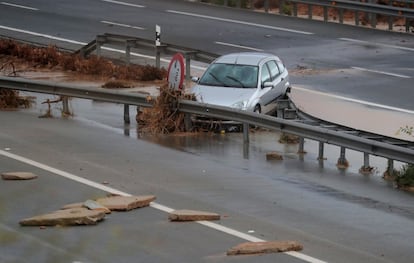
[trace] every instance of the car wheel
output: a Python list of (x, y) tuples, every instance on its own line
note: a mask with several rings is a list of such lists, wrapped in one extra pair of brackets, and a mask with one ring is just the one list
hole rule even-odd
[(260, 115), (261, 111), (261, 106), (258, 104), (257, 104), (254, 109), (255, 114), (256, 113), (259, 113)]

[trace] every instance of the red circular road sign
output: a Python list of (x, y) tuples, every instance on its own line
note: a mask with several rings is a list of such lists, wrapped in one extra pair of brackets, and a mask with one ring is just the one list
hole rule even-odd
[(180, 90), (183, 88), (184, 74), (184, 69), (185, 71), (184, 64), (184, 58), (182, 54), (178, 53), (172, 57), (168, 69), (168, 74), (167, 78), (169, 85), (169, 87), (173, 89)]

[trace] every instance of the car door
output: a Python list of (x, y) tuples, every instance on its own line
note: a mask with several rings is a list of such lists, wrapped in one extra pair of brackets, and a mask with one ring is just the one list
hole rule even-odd
[[(268, 69), (267, 63), (264, 63), (260, 68), (260, 77), (258, 85), (259, 85), (260, 103), (262, 107), (264, 107), (271, 102), (272, 94), (271, 96), (271, 91), (273, 87), (272, 80), (269, 68)], [(267, 84), (271, 83), (271, 85)]]
[(276, 60), (276, 62), (280, 72), (281, 82), (280, 84), (282, 89), (282, 94), (287, 92), (286, 91), (287, 87), (290, 85), (289, 80), (288, 72), (283, 63), (281, 60)]
[[(277, 97), (279, 97), (284, 91), (283, 78), (275, 60), (270, 60), (263, 65), (262, 72), (262, 85), (263, 89), (266, 89), (266, 93), (263, 96), (264, 107), (275, 101)], [(266, 87), (269, 86), (271, 87)]]

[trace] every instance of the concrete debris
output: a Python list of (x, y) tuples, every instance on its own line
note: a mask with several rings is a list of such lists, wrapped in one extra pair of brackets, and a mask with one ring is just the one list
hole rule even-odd
[(111, 212), (111, 210), (99, 203), (93, 200), (88, 200), (84, 202), (74, 203), (68, 204), (62, 207), (61, 209), (66, 210), (64, 209), (81, 208), (87, 208), (91, 210), (100, 210), (106, 213), (106, 214), (110, 214)]
[(88, 200), (83, 203), (83, 206), (91, 210), (96, 210), (105, 212), (106, 214), (110, 214), (111, 212), (111, 210), (97, 202), (93, 200)]
[(266, 242), (248, 242), (240, 244), (232, 248), (227, 251), (227, 255), (239, 255), (256, 254), (271, 253), (275, 253), (291, 251), (301, 251), (304, 247), (296, 241), (268, 241)]
[(149, 206), (150, 202), (155, 201), (156, 197), (152, 195), (147, 195), (145, 196), (113, 196), (97, 199), (96, 202), (109, 209), (112, 211), (127, 211), (138, 208)]
[(2, 178), (2, 179), (7, 180), (28, 180), (37, 178), (37, 175), (34, 174), (29, 172), (5, 172), (1, 174)]
[(169, 215), (169, 220), (172, 221), (203, 221), (216, 220), (220, 220), (220, 216), (219, 214), (201, 211), (189, 210), (174, 210), (176, 211), (172, 211)]
[(279, 153), (275, 152), (270, 152), (266, 154), (266, 160), (283, 160), (283, 156)]
[(64, 209), (80, 208), (85, 208), (84, 205), (84, 203), (82, 202), (78, 202), (80, 203), (74, 203), (68, 204), (62, 207), (61, 209), (66, 210)]
[(94, 225), (105, 218), (105, 212), (97, 210), (90, 210), (86, 208), (70, 208), (72, 209), (59, 210), (54, 212), (33, 217), (21, 220), (19, 223), (23, 226), (55, 226), (59, 225), (61, 226), (84, 225)]

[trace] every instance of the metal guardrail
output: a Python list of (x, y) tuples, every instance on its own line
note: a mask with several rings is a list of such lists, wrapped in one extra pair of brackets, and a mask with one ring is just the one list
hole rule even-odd
[(33, 81), (21, 78), (9, 77), (0, 77), (0, 88), (14, 89), (17, 90), (50, 94), (72, 97), (116, 103), (146, 107), (152, 107), (152, 103), (149, 102), (147, 98), (148, 96), (136, 93), (129, 93), (118, 91), (101, 89), (92, 87), (68, 85), (42, 81)]
[(182, 53), (186, 61), (186, 76), (189, 81), (191, 75), (190, 71), (191, 65), (191, 60), (195, 60), (201, 62), (210, 63), (220, 55), (190, 48), (164, 43), (158, 46), (155, 45), (155, 41), (142, 38), (128, 36), (122, 35), (106, 33), (95, 37), (97, 38), (75, 52), (85, 57), (95, 50), (98, 56), (100, 56), (102, 46), (106, 44), (109, 45), (121, 45), (125, 46), (125, 62), (129, 65), (130, 59), (131, 48), (139, 48), (141, 51), (154, 52), (156, 61), (156, 67), (160, 69), (161, 54), (168, 55), (173, 55), (177, 53)]
[[(339, 20), (340, 24), (344, 22), (343, 15), (343, 10), (350, 10), (355, 12), (355, 25), (360, 25), (358, 15), (359, 12), (368, 14), (367, 16), (372, 27), (375, 28), (377, 23), (376, 16), (372, 15), (375, 14), (384, 15), (389, 17), (388, 22), (388, 29), (392, 31), (393, 25), (393, 18), (398, 17), (405, 19), (405, 26), (406, 32), (409, 32), (411, 24), (414, 19), (414, 9), (403, 7), (390, 5), (376, 4), (373, 0), (369, 0), (364, 2), (348, 0), (279, 0), (279, 14), (287, 14), (288, 6), (292, 6), (293, 16), (298, 16), (298, 4), (304, 4), (308, 5), (308, 18), (312, 20), (312, 6), (321, 6), (324, 10), (324, 21), (328, 22), (328, 8), (338, 9)], [(254, 8), (254, 0), (225, 0), (220, 2), (227, 6), (232, 6), (240, 8), (244, 6), (242, 3), (252, 9)], [(270, 7), (269, 0), (264, 0), (264, 11), (269, 13)], [(392, 2), (396, 2), (402, 4), (412, 4), (414, 1), (389, 1)], [(196, 0), (199, 2), (210, 2), (217, 3), (217, 1)]]
[[(403, 147), (356, 136), (351, 134), (343, 133), (294, 121), (238, 110), (228, 108), (214, 105), (204, 104), (192, 101), (184, 100), (180, 100), (177, 104), (177, 109), (182, 112), (236, 121), (269, 129), (293, 134), (301, 137), (319, 141), (319, 142), (332, 144), (370, 154), (384, 157), (392, 160), (396, 160), (407, 163), (414, 163), (414, 149)], [(73, 85), (56, 84), (42, 81), (34, 81), (20, 78), (0, 77), (0, 87), (4, 88), (51, 94), (89, 99), (147, 107), (152, 107), (151, 103), (147, 101), (147, 96), (125, 92), (105, 90), (89, 87), (73, 87)]]

